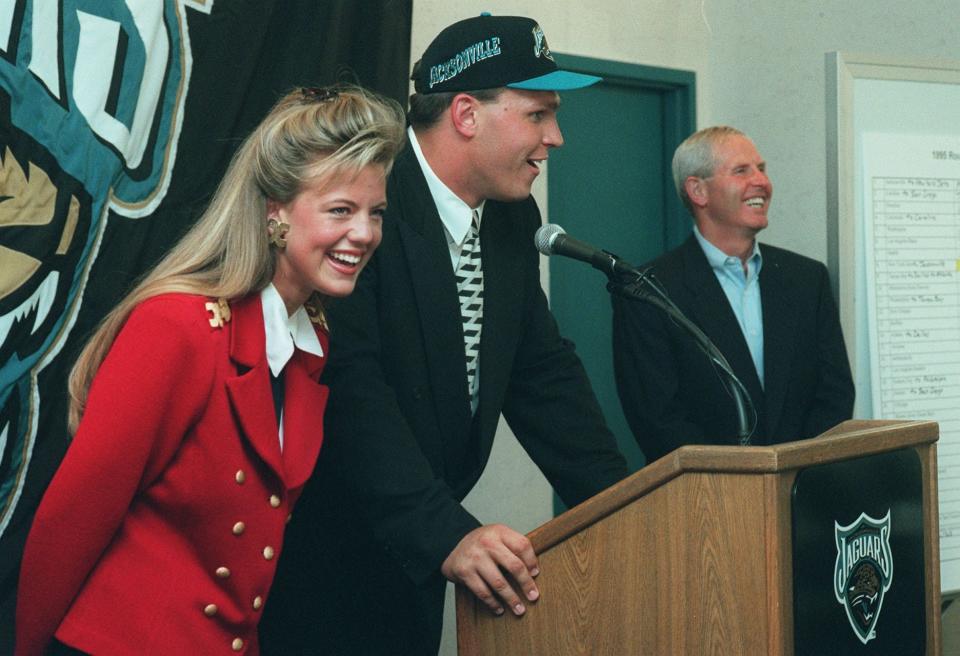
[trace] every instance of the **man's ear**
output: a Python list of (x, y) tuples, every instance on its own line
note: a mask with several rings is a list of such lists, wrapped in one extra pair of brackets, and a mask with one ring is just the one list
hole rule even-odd
[(464, 137), (471, 138), (476, 134), (478, 122), (478, 111), (481, 103), (471, 95), (464, 93), (460, 93), (455, 96), (452, 101), (448, 110), (455, 130)]
[(708, 196), (705, 181), (701, 178), (693, 176), (688, 176), (684, 182), (684, 188), (689, 199), (692, 205), (696, 207), (703, 207), (706, 205)]

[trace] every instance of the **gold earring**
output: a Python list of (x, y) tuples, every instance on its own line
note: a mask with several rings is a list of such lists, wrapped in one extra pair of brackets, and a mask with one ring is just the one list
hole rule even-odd
[(287, 242), (285, 238), (290, 228), (288, 223), (273, 218), (269, 218), (267, 223), (269, 239), (269, 243), (279, 249), (286, 248)]

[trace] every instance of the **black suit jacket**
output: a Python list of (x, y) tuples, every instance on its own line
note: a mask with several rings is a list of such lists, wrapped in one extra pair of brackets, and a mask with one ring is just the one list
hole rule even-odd
[[(308, 644), (323, 645), (316, 653), (435, 653), (439, 642), (444, 584), (438, 568), (464, 535), (481, 524), (458, 503), (477, 481), (487, 462), (501, 411), (518, 439), (567, 504), (577, 504), (627, 475), (626, 466), (605, 423), (580, 362), (571, 344), (561, 338), (539, 283), (538, 257), (532, 238), (541, 221), (533, 198), (517, 203), (486, 202), (480, 232), (484, 280), (484, 312), (480, 352), (478, 416), (471, 418), (458, 295), (444, 230), (415, 154), (407, 147), (398, 160), (388, 182), (388, 204), (381, 245), (362, 274), (354, 294), (330, 307), (331, 353), (324, 380), (332, 389), (326, 419), (326, 439), (311, 489), (305, 493), (289, 532), (286, 558), (272, 594), (286, 597), (282, 605), (307, 603), (310, 620), (286, 629), (310, 634)], [(278, 614), (303, 613), (302, 609), (269, 611), (263, 640), (268, 651), (284, 623)], [(288, 645), (282, 653), (309, 653)]]
[[(753, 444), (768, 444), (812, 437), (851, 417), (854, 398), (853, 383), (826, 268), (821, 263), (780, 248), (760, 245), (763, 261), (760, 278), (764, 339), (764, 388), (760, 384), (749, 350), (733, 311), (698, 242), (692, 235), (684, 244), (650, 263), (651, 270), (680, 309), (716, 344), (750, 394), (759, 413)], [(707, 359), (696, 347), (691, 338), (653, 306), (616, 297), (614, 301), (613, 344), (618, 392), (626, 417), (649, 462), (684, 444), (734, 444), (737, 431), (735, 404)]]

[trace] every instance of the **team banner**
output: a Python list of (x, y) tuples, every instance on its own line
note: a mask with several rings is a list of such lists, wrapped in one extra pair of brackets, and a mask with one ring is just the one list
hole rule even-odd
[(407, 93), (411, 1), (227, 0), (7, 0), (0, 2), (0, 653), (10, 653), (17, 567), (32, 514), (69, 442), (66, 429), (66, 376), (84, 339), (135, 279), (179, 238), (203, 208), (240, 140), (257, 123), (278, 96), (290, 87), (348, 81), (360, 83), (402, 101)]

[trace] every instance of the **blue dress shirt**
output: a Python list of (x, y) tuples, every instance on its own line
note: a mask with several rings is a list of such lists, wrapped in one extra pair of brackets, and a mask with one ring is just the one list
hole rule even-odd
[(753, 252), (747, 261), (746, 273), (739, 257), (728, 255), (708, 241), (694, 225), (693, 232), (722, 288), (740, 327), (750, 352), (761, 386), (764, 384), (763, 335), (762, 312), (759, 277), (762, 264), (762, 258), (758, 243), (754, 241)]

